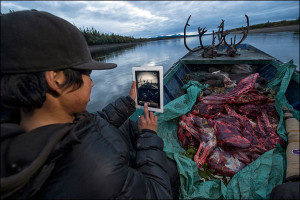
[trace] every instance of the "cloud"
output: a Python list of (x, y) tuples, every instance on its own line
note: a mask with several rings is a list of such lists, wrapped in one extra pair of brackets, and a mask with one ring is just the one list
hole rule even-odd
[(182, 33), (184, 26), (189, 15), (192, 15), (189, 23), (188, 32), (196, 34), (198, 26), (207, 28), (208, 32), (215, 31), (223, 18), (225, 21), (225, 29), (229, 29), (244, 26), (246, 25), (245, 13), (249, 16), (250, 24), (263, 23), (270, 21), (274, 21), (296, 19), (299, 17), (299, 1), (1, 1), (1, 12), (5, 13), (11, 10), (37, 9), (49, 12), (65, 19), (79, 27), (93, 27), (101, 32), (108, 33), (113, 33), (137, 37), (153, 37), (159, 35), (166, 35)]
[[(23, 10), (28, 8), (26, 7), (24, 7), (15, 3), (16, 2), (2, 1), (1, 2), (1, 13), (4, 12), (2, 13), (6, 13), (10, 10)], [(2, 9), (3, 7), (5, 11), (2, 11)]]

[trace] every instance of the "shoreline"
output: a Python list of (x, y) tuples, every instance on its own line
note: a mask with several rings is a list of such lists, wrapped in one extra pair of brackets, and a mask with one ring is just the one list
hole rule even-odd
[[(251, 30), (250, 28), (249, 33), (249, 34), (254, 33), (265, 33), (284, 32), (298, 32), (299, 34), (299, 25), (287, 25), (289, 26), (284, 26), (272, 27), (255, 29)], [(95, 45), (89, 47), (91, 53), (94, 53), (102, 51), (107, 51), (125, 47), (135, 46), (135, 45), (148, 41), (144, 41), (142, 42), (125, 43), (113, 44)], [(237, 34), (242, 32), (240, 31), (234, 31), (229, 33), (233, 34)], [(169, 38), (172, 39), (174, 38)]]
[[(251, 29), (249, 30), (249, 34), (252, 33), (265, 33), (282, 32), (299, 32), (299, 25), (289, 25), (287, 26), (270, 27), (265, 28)], [(241, 33), (241, 31), (232, 31), (234, 32), (229, 32), (232, 33)]]
[(120, 43), (112, 44), (96, 45), (88, 46), (91, 53), (95, 53), (101, 51), (107, 51), (116, 49), (126, 47), (134, 46), (142, 42), (133, 42), (131, 43)]

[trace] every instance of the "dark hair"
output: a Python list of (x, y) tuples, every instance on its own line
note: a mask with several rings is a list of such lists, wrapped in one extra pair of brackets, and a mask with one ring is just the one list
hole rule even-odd
[(72, 86), (73, 86), (73, 89), (70, 91), (74, 91), (78, 89), (82, 86), (83, 82), (81, 74), (82, 76), (82, 74), (86, 75), (90, 75), (92, 71), (93, 70), (78, 70), (70, 69), (67, 69), (63, 70), (64, 74), (66, 77), (66, 82), (61, 85), (61, 88), (67, 89), (68, 88)]
[[(46, 92), (50, 89), (46, 81), (45, 76), (45, 72), (36, 72), (38, 73), (10, 74), (1, 75), (1, 107), (14, 108), (24, 108), (27, 110), (31, 110), (36, 108), (40, 108), (43, 104), (46, 98)], [(84, 70), (64, 69), (63, 72), (66, 77), (66, 81), (61, 86), (61, 88), (66, 89), (70, 87), (73, 87), (72, 91), (76, 90), (82, 86), (83, 82), (81, 74), (89, 75), (91, 72), (91, 70)]]

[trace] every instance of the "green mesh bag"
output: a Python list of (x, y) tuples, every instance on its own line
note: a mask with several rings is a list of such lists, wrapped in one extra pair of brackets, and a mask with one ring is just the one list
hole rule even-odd
[[(203, 198), (208, 199), (268, 199), (273, 188), (282, 183), (285, 176), (286, 164), (286, 158), (285, 151), (279, 145), (278, 148), (266, 152), (253, 162), (234, 175), (227, 186), (220, 180), (215, 179), (209, 181), (201, 182), (196, 165), (191, 159), (180, 154), (186, 151), (181, 147), (180, 142), (177, 137), (177, 129), (180, 116), (191, 111), (192, 107), (195, 103), (198, 96), (202, 90), (208, 87), (208, 85), (202, 85), (198, 82), (194, 81), (190, 81), (182, 88), (186, 90), (186, 94), (168, 103), (164, 108), (164, 113), (157, 113), (158, 121), (158, 134), (164, 141), (165, 146), (164, 149), (168, 157), (176, 161), (180, 179), (180, 199), (199, 199)], [(278, 132), (281, 137), (286, 139), (286, 134), (284, 125), (282, 107), (283, 105), (294, 110), (295, 117), (299, 120), (299, 112), (293, 109), (286, 99), (285, 93), (296, 66), (290, 60), (290, 62), (277, 66), (277, 71), (276, 78), (269, 83), (268, 87), (278, 89), (275, 99), (275, 105), (280, 117), (278, 128)]]

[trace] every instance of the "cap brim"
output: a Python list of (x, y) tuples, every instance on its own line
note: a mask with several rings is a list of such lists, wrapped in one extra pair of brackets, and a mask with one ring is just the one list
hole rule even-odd
[(118, 66), (116, 65), (118, 64), (112, 63), (106, 63), (100, 62), (93, 60), (90, 61), (90, 62), (78, 65), (72, 67), (70, 67), (74, 69), (91, 70), (103, 70), (112, 69)]

